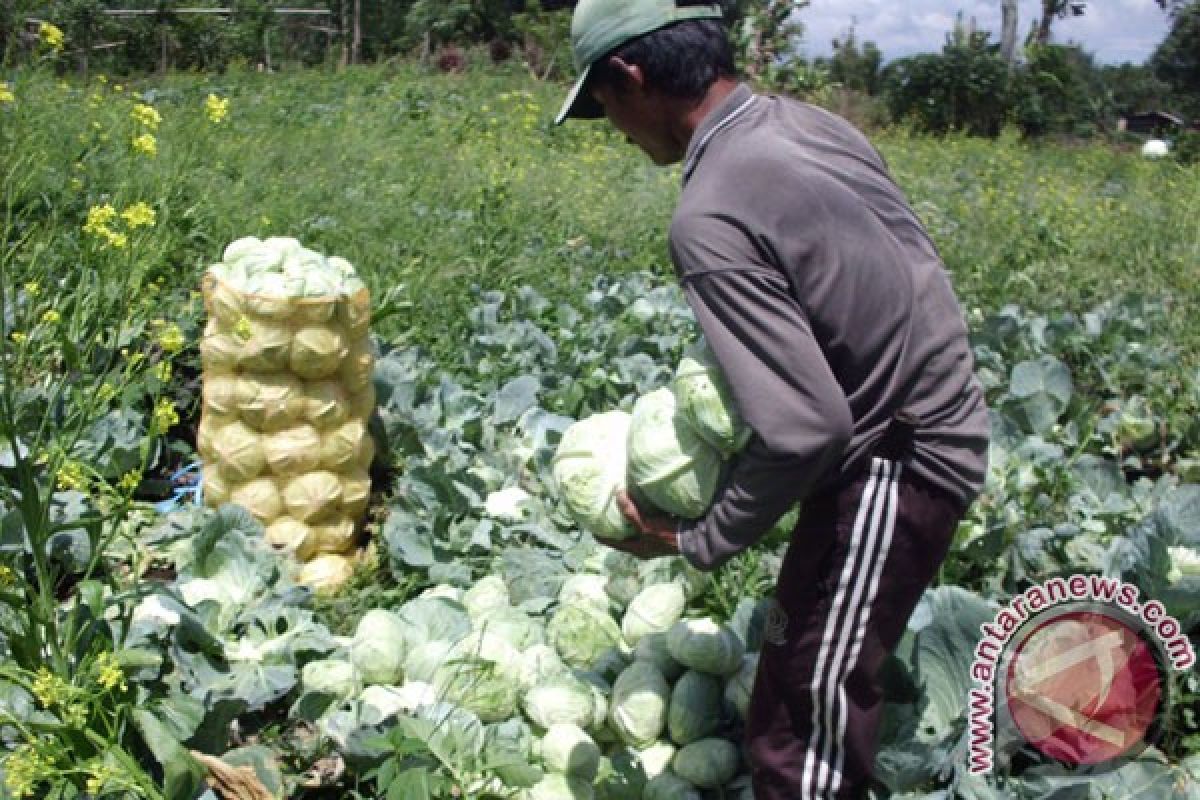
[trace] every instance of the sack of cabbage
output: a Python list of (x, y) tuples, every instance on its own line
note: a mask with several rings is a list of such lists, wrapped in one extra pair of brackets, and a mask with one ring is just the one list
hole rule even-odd
[(268, 542), (303, 563), (298, 580), (317, 588), (333, 588), (351, 575), (359, 525), (368, 503), (370, 484), (368, 472), (375, 446), (366, 426), (376, 402), (371, 377), (374, 360), (369, 341), (370, 302), (367, 289), (346, 259), (324, 256), (301, 246), (296, 239), (243, 237), (227, 246), (221, 262), (208, 268), (202, 283), (208, 321), (201, 344), (203, 403), (196, 444), (204, 464), (204, 499), (213, 508), (230, 501), (244, 507), (265, 525)]
[(574, 423), (565, 432), (553, 458), (553, 473), (560, 495), (576, 524), (599, 539), (620, 540), (637, 534), (631, 522), (624, 517), (617, 504), (617, 493), (626, 489), (638, 503), (681, 518), (695, 519), (704, 515), (711, 504), (718, 485), (724, 462), (744, 447), (752, 433), (737, 410), (725, 378), (705, 340), (699, 339), (686, 350), (670, 385), (637, 398), (631, 413), (617, 410), (596, 414)]

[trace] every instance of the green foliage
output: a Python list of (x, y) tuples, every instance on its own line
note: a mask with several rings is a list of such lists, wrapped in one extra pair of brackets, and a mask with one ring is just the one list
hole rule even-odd
[(940, 54), (923, 54), (892, 62), (886, 71), (887, 99), (894, 119), (911, 121), (921, 130), (937, 133), (961, 131), (974, 135), (996, 136), (1006, 120), (1010, 87), (1008, 66), (987, 39), (987, 33), (965, 33), (961, 31), (950, 37)]
[[(667, 384), (695, 325), (665, 263), (664, 229), (678, 191), (678, 171), (652, 169), (603, 127), (547, 125), (562, 91), (503, 70), (433, 77), (411, 66), (273, 75), (176, 76), (138, 83), (61, 83), (51, 75), (17, 73), (11, 101), (0, 104), (0, 151), (13, 154), (5, 172), (0, 416), (0, 625), (7, 680), (0, 682), (6, 766), (45, 767), (31, 753), (77, 770), (68, 777), (44, 768), (34, 796), (51, 796), (57, 782), (83, 793), (89, 769), (108, 765), (121, 780), (142, 782), (152, 798), (194, 785), (194, 768), (181, 749), (221, 754), (231, 729), (263, 743), (252, 759), (284, 796), (314, 796), (302, 786), (309, 766), (329, 756), (348, 767), (323, 790), (334, 797), (486, 796), (502, 780), (504, 792), (538, 780), (529, 752), (533, 711), (487, 726), (475, 714), (381, 687), (338, 704), (297, 684), (306, 663), (349, 658), (345, 640), (365, 610), (387, 608), (405, 620), (405, 672), (431, 675), (472, 623), (462, 588), (503, 581), (510, 604), (490, 617), (507, 631), (534, 638), (565, 604), (559, 590), (575, 575), (598, 577), (597, 618), (615, 622), (645, 585), (675, 581), (685, 588), (688, 615), (712, 615), (752, 651), (761, 645), (764, 607), (792, 525), (782, 523), (763, 544), (705, 580), (675, 559), (637, 562), (579, 534), (547, 477), (558, 436), (574, 418), (632, 404), (634, 397)], [(958, 535), (940, 580), (911, 623), (890, 684), (882, 775), (897, 791), (1009, 791), (1014, 797), (1072, 790), (1070, 779), (1039, 765), (983, 789), (962, 773), (963, 653), (970, 654), (982, 610), (1030, 582), (1066, 571), (1110, 571), (1161, 597), (1186, 625), (1195, 626), (1194, 578), (1177, 549), (1194, 547), (1200, 394), (1193, 271), (1200, 186), (1194, 169), (1097, 146), (1063, 149), (1026, 143), (1009, 131), (989, 142), (952, 134), (935, 140), (901, 129), (874, 138), (945, 258), (969, 317), (977, 373), (997, 414), (989, 483)], [(193, 355), (189, 346), (168, 359), (171, 340), (195, 341), (202, 314), (190, 294), (202, 270), (239, 236), (297, 235), (308, 247), (344, 255), (359, 267), (375, 296), (380, 429), (394, 470), (370, 523), (379, 560), (347, 593), (317, 606), (266, 546), (254, 519), (232, 507), (156, 515), (121, 481), (141, 470), (144, 484), (193, 457), (187, 438)], [(1170, 763), (1145, 760), (1093, 779), (1115, 796), (1157, 796), (1155, 786), (1194, 790), (1180, 762), (1194, 752), (1200, 732), (1192, 707), (1200, 687), (1189, 676), (1161, 746)], [(604, 702), (629, 653), (608, 650), (571, 680), (583, 706), (581, 727), (604, 726)], [(25, 751), (14, 719), (41, 723), (79, 705), (84, 717)], [(132, 149), (132, 136), (148, 133), (144, 102), (161, 114), (154, 157)], [(554, 641), (580, 664), (600, 648), (556, 627)], [(215, 124), (203, 109), (210, 92), (229, 100), (229, 117)], [(516, 510), (498, 513), (490, 497), (517, 487), (525, 493)], [(154, 412), (166, 398), (184, 420), (159, 433)], [(134, 226), (122, 214), (143, 200), (156, 212), (154, 224)], [(620, 753), (597, 736), (604, 749), (603, 781), (620, 767)], [(70, 678), (34, 687), (42, 661)], [(89, 211), (111, 202), (116, 216), (89, 224)], [(99, 660), (113, 652), (128, 689)], [(384, 700), (426, 710), (399, 716)]]
[(1184, 165), (1194, 165), (1200, 163), (1200, 131), (1186, 131), (1175, 138), (1173, 152), (1177, 161)]
[(1200, 115), (1200, 3), (1192, 3), (1177, 12), (1173, 17), (1171, 30), (1151, 57), (1150, 62), (1156, 76), (1172, 88), (1180, 104), (1188, 113)]
[(1026, 135), (1037, 136), (1053, 133), (1084, 133), (1103, 122), (1103, 92), (1097, 81), (1096, 69), (1090, 57), (1076, 46), (1046, 45), (1032, 45), (1026, 49), (1026, 62), (1014, 77), (1012, 88), (1015, 121)]
[(882, 84), (882, 53), (874, 42), (866, 41), (860, 45), (852, 27), (845, 37), (834, 41), (834, 52), (829, 61), (829, 75), (830, 79), (846, 88), (874, 95), (880, 91)]

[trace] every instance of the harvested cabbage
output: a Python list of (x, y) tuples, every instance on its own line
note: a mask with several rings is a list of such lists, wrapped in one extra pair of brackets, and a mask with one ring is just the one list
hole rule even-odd
[(707, 738), (684, 746), (676, 754), (672, 761), (672, 770), (683, 779), (700, 788), (711, 789), (722, 787), (736, 776), (739, 763), (738, 748), (730, 741), (718, 738)]
[(350, 645), (350, 659), (360, 672), (364, 681), (371, 684), (399, 684), (404, 678), (403, 669), (406, 656), (406, 623), (394, 613), (385, 609), (372, 609), (367, 611), (359, 621)]
[(568, 723), (558, 723), (550, 726), (541, 740), (540, 751), (542, 762), (547, 770), (565, 775), (590, 783), (595, 779), (599, 766), (601, 751), (592, 738), (579, 726)]
[(617, 503), (617, 494), (626, 488), (626, 442), (629, 436), (630, 415), (620, 410), (593, 415), (573, 424), (565, 431), (553, 458), (552, 473), (568, 511), (579, 527), (602, 539), (626, 539), (636, 534), (633, 524), (621, 513)]
[(609, 649), (623, 647), (623, 641), (618, 625), (608, 612), (587, 602), (580, 602), (558, 608), (547, 625), (547, 638), (568, 665), (579, 668), (588, 668)]
[(709, 674), (723, 676), (731, 675), (740, 668), (745, 646), (733, 630), (708, 618), (680, 620), (667, 632), (667, 643), (668, 651), (674, 659), (688, 668)]
[(672, 690), (667, 719), (668, 734), (674, 743), (682, 746), (709, 736), (719, 728), (723, 714), (723, 695), (721, 682), (719, 678), (689, 669), (678, 681)]
[(670, 582), (648, 586), (636, 595), (627, 607), (622, 622), (622, 632), (626, 642), (635, 646), (641, 638), (651, 633), (665, 633), (682, 617), (687, 601), (684, 589), (679, 583)]
[(657, 741), (665, 727), (670, 691), (666, 680), (653, 664), (636, 660), (619, 675), (612, 688), (612, 699), (609, 711), (609, 722), (622, 741), (635, 747), (645, 748)]
[(692, 519), (702, 517), (711, 504), (719, 480), (722, 463), (720, 453), (701, 438), (678, 411), (674, 393), (664, 388), (642, 396), (635, 403), (630, 424), (628, 444), (628, 468), (630, 480), (655, 507), (672, 515)]
[(743, 422), (734, 402), (727, 382), (705, 340), (701, 339), (687, 348), (675, 374), (673, 388), (681, 413), (696, 432), (726, 459), (743, 448), (751, 435), (749, 427)]

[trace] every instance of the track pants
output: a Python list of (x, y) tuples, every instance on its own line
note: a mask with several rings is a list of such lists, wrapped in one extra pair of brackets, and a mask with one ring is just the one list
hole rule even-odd
[(767, 616), (761, 655), (747, 720), (746, 738), (756, 800), (821, 800), (865, 797), (874, 761), (882, 703), (877, 673), (886, 656), (894, 649), (918, 600), (943, 561), (964, 507), (950, 494), (906, 474), (898, 462), (875, 457), (863, 476), (833, 492), (806, 500), (783, 563), (774, 601)]

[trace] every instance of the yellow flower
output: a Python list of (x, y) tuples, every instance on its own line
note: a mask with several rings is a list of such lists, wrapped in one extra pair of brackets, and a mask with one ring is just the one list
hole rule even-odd
[(43, 756), (32, 743), (24, 743), (4, 759), (5, 776), (4, 781), (6, 788), (11, 795), (19, 800), (32, 795), (34, 789), (43, 779), (47, 772), (53, 765), (53, 756)]
[(61, 29), (51, 23), (46, 22), (42, 22), (39, 27), (39, 40), (57, 53), (63, 49), (65, 41), (65, 37)]
[(207, 96), (205, 102), (205, 113), (210, 122), (214, 124), (219, 124), (224, 121), (228, 114), (229, 100), (210, 93)]
[(109, 690), (119, 687), (123, 691), (127, 690), (127, 686), (122, 668), (118, 662), (114, 653), (104, 652), (97, 658), (98, 675), (97, 680), (100, 686)]
[(9, 84), (5, 82), (0, 82), (0, 104), (15, 102), (15, 96)]
[(82, 464), (73, 460), (67, 460), (59, 469), (56, 474), (56, 484), (59, 489), (66, 491), (72, 490), (87, 491), (89, 481)]
[(129, 228), (134, 229), (141, 226), (153, 226), (156, 221), (156, 212), (152, 207), (143, 201), (139, 201), (125, 209), (121, 214), (122, 219), (125, 221)]
[(15, 344), (20, 345), (26, 342), (28, 337), (24, 332), (18, 331), (14, 331), (10, 333), (10, 338)]
[(118, 482), (118, 489), (126, 494), (130, 494), (137, 489), (141, 482), (141, 475), (135, 471), (131, 471), (123, 475)]
[(130, 115), (134, 122), (143, 126), (151, 131), (156, 131), (161, 121), (161, 116), (157, 110), (150, 105), (139, 103), (134, 106)]
[(154, 374), (159, 381), (165, 384), (170, 381), (172, 374), (172, 367), (169, 362), (163, 361), (154, 366)]
[(164, 328), (159, 335), (158, 340), (159, 346), (166, 352), (171, 354), (178, 353), (183, 347), (185, 343), (184, 337), (178, 325), (172, 323)]
[(12, 569), (5, 565), (0, 565), (0, 587), (11, 587), (15, 582), (15, 574)]
[(173, 401), (168, 398), (160, 398), (152, 414), (151, 428), (154, 433), (164, 433), (181, 421), (178, 414)]
[(98, 235), (101, 230), (106, 228), (111, 222), (115, 220), (117, 213), (114, 207), (110, 203), (97, 206), (93, 206), (88, 210), (86, 222), (83, 228), (84, 232), (89, 234)]
[(100, 796), (105, 789), (120, 778), (120, 774), (114, 766), (100, 762), (94, 762), (85, 766), (85, 770), (89, 776), (86, 781), (86, 788), (88, 793), (94, 796)]
[(253, 335), (253, 330), (248, 318), (242, 315), (239, 319), (234, 328), (234, 334), (240, 339), (247, 342)]
[(132, 138), (132, 148), (136, 151), (152, 157), (157, 154), (157, 141), (155, 135), (148, 133), (144, 133)]
[(111, 231), (107, 231), (106, 236), (107, 241), (110, 246), (119, 249), (125, 248), (128, 243), (128, 238), (125, 234)]
[(64, 701), (67, 697), (69, 688), (62, 679), (43, 666), (39, 669), (31, 686), (31, 690), (43, 708), (50, 708)]
[(57, 324), (61, 319), (61, 313), (54, 309), (49, 309), (43, 313), (41, 318), (44, 323), (49, 324)]

